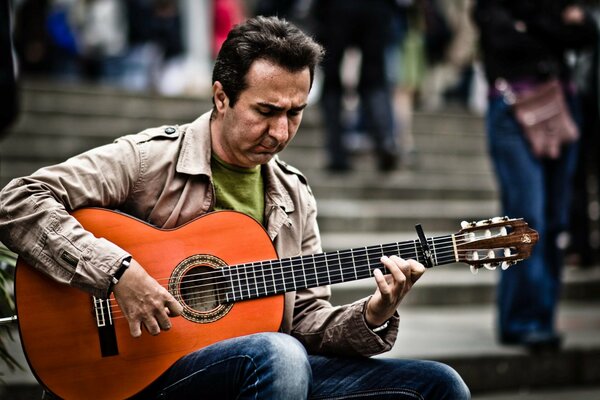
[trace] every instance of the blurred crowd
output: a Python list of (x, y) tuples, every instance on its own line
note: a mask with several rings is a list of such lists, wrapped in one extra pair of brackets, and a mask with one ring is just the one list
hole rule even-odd
[(170, 66), (178, 61), (184, 50), (181, 32), (181, 19), (177, 0), (129, 0), (125, 2), (114, 0), (15, 0), (14, 41), (19, 61), (20, 70), (23, 75), (49, 75), (62, 80), (88, 80), (119, 86), (131, 90), (155, 89), (161, 86), (161, 82)]
[[(326, 47), (327, 55), (311, 94), (311, 101), (322, 104), (326, 129), (327, 169), (332, 172), (351, 171), (351, 154), (368, 151), (378, 153), (378, 168), (383, 171), (412, 166), (417, 158), (412, 131), (412, 116), (415, 109), (433, 111), (458, 107), (483, 116), (487, 110), (489, 84), (485, 76), (480, 47), (480, 33), (473, 18), (474, 0), (205, 0), (199, 9), (213, 14), (197, 21), (209, 21), (208, 57), (214, 57), (231, 27), (251, 15), (277, 15), (291, 20), (316, 37)], [(183, 0), (13, 0), (12, 5), (13, 44), (17, 57), (16, 69), (21, 77), (42, 76), (63, 80), (97, 82), (135, 91), (152, 91), (167, 95), (196, 94), (185, 85), (190, 76), (183, 73), (185, 61), (190, 52), (190, 38), (184, 26), (197, 18), (184, 18)], [(599, 228), (590, 225), (590, 213), (597, 221), (600, 207), (589, 199), (599, 191), (600, 157), (596, 154), (598, 125), (598, 45), (568, 54), (574, 84), (578, 90), (582, 108), (581, 153), (575, 178), (572, 247), (583, 263), (591, 263), (592, 257), (588, 237)], [(587, 0), (584, 4), (598, 25), (600, 9), (598, 0)]]
[[(547, 239), (548, 254), (539, 256), (540, 271), (557, 264), (548, 281), (553, 291), (545, 305), (544, 340), (556, 339), (552, 326), (561, 262), (551, 251), (566, 250), (573, 264), (591, 265), (600, 261), (600, 154), (599, 61), (600, 1), (538, 0), (507, 1), (433, 0), (204, 0), (199, 9), (212, 15), (186, 15), (182, 5), (196, 0), (13, 0), (13, 42), (20, 76), (49, 76), (61, 80), (98, 82), (134, 91), (151, 91), (167, 95), (192, 93), (184, 82), (191, 77), (182, 72), (194, 38), (188, 26), (207, 21), (207, 59), (215, 56), (232, 26), (252, 15), (279, 15), (297, 24), (324, 45), (326, 54), (309, 99), (321, 107), (325, 131), (326, 168), (332, 175), (352, 171), (353, 153), (372, 152), (379, 172), (414, 167), (416, 152), (412, 126), (413, 110), (437, 111), (455, 108), (485, 116), (489, 150), (501, 187), (503, 208), (527, 218)], [(551, 77), (561, 80), (570, 111), (579, 128), (579, 145), (565, 145), (559, 160), (535, 158), (509, 104), (495, 86), (501, 77), (516, 91), (531, 89)], [(511, 322), (515, 331), (505, 335), (506, 342), (522, 342), (521, 331), (538, 333), (531, 323)], [(561, 235), (570, 218), (570, 243)], [(513, 308), (518, 300), (508, 300), (500, 307)], [(516, 286), (517, 277), (505, 286), (508, 293)], [(7, 75), (15, 73), (12, 63), (2, 63), (10, 67)], [(521, 298), (521, 303), (532, 304), (531, 299)], [(539, 275), (534, 284), (541, 288)], [(514, 191), (515, 180), (522, 185)]]
[[(169, 82), (161, 83), (187, 52), (181, 1), (176, 0), (13, 0), (14, 26), (14, 44), (19, 57), (20, 71), (23, 75), (43, 74), (71, 80), (82, 79), (100, 81), (133, 90), (159, 89)], [(468, 13), (469, 0), (385, 0), (397, 4), (390, 19), (389, 36), (383, 39), (389, 43), (388, 79), (412, 91), (422, 99), (421, 104), (428, 109), (439, 109), (448, 98), (468, 103), (473, 72), (476, 35)], [(316, 34), (320, 27), (319, 16), (327, 3), (311, 0), (209, 0), (207, 10), (212, 12), (212, 55), (215, 55), (230, 28), (247, 17), (260, 14), (284, 16)]]

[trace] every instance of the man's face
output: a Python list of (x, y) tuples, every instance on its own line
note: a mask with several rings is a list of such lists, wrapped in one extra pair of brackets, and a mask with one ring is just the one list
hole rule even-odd
[(215, 101), (216, 118), (211, 124), (211, 131), (213, 151), (222, 159), (229, 164), (247, 168), (266, 163), (276, 154), (284, 149), (297, 132), (307, 100), (310, 88), (310, 76), (308, 68), (298, 72), (291, 72), (271, 62), (259, 59), (252, 64), (246, 77), (248, 86), (240, 95), (234, 106), (230, 106), (229, 100), (218, 81), (213, 86), (213, 94)]

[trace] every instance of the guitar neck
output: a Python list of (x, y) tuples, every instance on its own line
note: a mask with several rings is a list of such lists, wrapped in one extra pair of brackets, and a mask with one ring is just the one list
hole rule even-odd
[[(405, 259), (413, 259), (424, 263), (425, 259), (420, 241), (415, 240), (366, 247), (287, 258), (262, 261), (220, 268), (214, 272), (220, 275), (219, 298), (226, 303), (285, 293), (291, 291), (358, 280), (371, 277), (376, 268), (386, 271), (380, 260), (382, 256), (396, 255)], [(454, 234), (427, 239), (432, 256), (433, 266), (458, 262), (458, 257)]]

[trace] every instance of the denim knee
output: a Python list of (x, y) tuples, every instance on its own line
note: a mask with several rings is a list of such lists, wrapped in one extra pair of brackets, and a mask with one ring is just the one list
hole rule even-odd
[(263, 379), (269, 382), (270, 389), (273, 393), (286, 394), (280, 398), (290, 399), (297, 398), (306, 398), (308, 394), (312, 380), (312, 374), (306, 351), (302, 344), (290, 335), (279, 333), (260, 333), (252, 336), (251, 343), (259, 356), (264, 361), (257, 363)]
[(432, 362), (432, 365), (429, 376), (433, 386), (435, 386), (431, 392), (435, 395), (431, 398), (441, 399), (466, 400), (471, 398), (470, 390), (459, 374), (451, 367), (445, 364), (436, 362)]

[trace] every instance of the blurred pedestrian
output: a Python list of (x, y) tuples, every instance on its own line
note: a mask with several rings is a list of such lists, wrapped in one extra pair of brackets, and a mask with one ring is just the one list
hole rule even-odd
[[(591, 19), (575, 2), (568, 0), (481, 0), (476, 3), (474, 17), (479, 28), (485, 71), (490, 88), (486, 124), (489, 148), (499, 184), (503, 211), (506, 215), (523, 217), (540, 235), (540, 239), (531, 256), (518, 267), (501, 273), (498, 292), (498, 318), (500, 343), (522, 345), (532, 349), (559, 348), (562, 336), (556, 331), (555, 320), (560, 291), (563, 256), (559, 240), (568, 227), (569, 201), (572, 175), (576, 164), (577, 144), (571, 140), (563, 142), (560, 147), (545, 147), (548, 152), (537, 152), (536, 140), (528, 140), (528, 124), (517, 117), (520, 108), (511, 103), (543, 87), (554, 78), (560, 81), (560, 87), (568, 105), (564, 121), (580, 120), (566, 55), (569, 50), (592, 44), (596, 38), (595, 28)], [(547, 145), (555, 144), (545, 130), (539, 138), (548, 138)]]
[[(600, 40), (594, 47), (578, 52), (575, 65), (574, 76), (581, 102), (582, 115), (581, 138), (577, 168), (574, 179), (573, 192), (573, 202), (571, 206), (571, 221), (569, 247), (567, 251), (569, 264), (581, 267), (590, 267), (599, 261), (598, 237), (600, 228), (597, 217), (594, 217), (591, 205), (599, 203), (600, 177), (600, 103), (599, 99), (600, 79)], [(600, 0), (590, 0), (583, 3), (593, 18), (600, 33)]]
[(18, 113), (18, 102), (17, 91), (16, 68), (12, 37), (11, 1), (5, 1), (0, 4), (0, 140), (7, 129), (14, 121)]
[(394, 170), (397, 164), (398, 151), (395, 137), (390, 84), (386, 69), (386, 53), (391, 35), (391, 27), (395, 4), (388, 0), (328, 0), (319, 2), (314, 8), (317, 27), (317, 35), (326, 50), (323, 66), (324, 78), (321, 102), (327, 135), (328, 170), (335, 172), (343, 172), (352, 169), (348, 152), (344, 144), (344, 135), (346, 128), (342, 121), (342, 116), (344, 89), (340, 75), (340, 67), (347, 49), (355, 46), (361, 53), (362, 59), (358, 84), (358, 91), (367, 129), (373, 139), (378, 162), (377, 166), (380, 171)]

